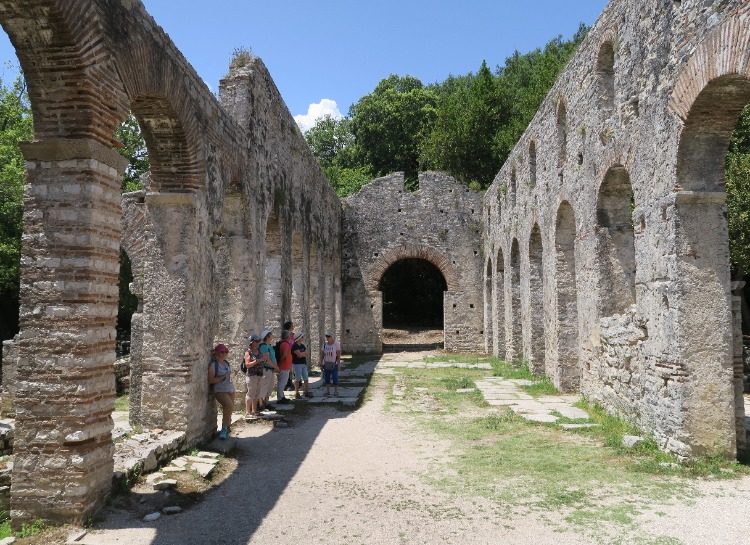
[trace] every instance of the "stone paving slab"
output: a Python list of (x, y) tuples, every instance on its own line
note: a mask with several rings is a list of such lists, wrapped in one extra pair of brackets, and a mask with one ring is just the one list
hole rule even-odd
[(500, 377), (488, 377), (476, 382), (477, 388), (481, 391), (484, 398), (490, 406), (507, 406), (517, 414), (530, 421), (545, 423), (554, 423), (558, 421), (561, 414), (564, 418), (585, 420), (589, 418), (588, 412), (573, 406), (578, 400), (578, 396), (568, 395), (562, 395), (542, 396), (535, 398), (520, 388), (534, 383), (524, 379), (504, 379)]

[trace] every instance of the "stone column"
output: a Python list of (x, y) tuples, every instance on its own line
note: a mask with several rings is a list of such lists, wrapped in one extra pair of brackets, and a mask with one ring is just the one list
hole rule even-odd
[(741, 300), (745, 282), (732, 282), (732, 308), (733, 330), (733, 355), (734, 377), (735, 423), (737, 438), (737, 453), (740, 458), (747, 453), (747, 442), (746, 419), (744, 400), (744, 368)]
[(120, 183), (126, 162), (118, 153), (90, 139), (58, 139), (22, 144), (27, 170), (21, 274), (21, 296), (14, 467), (12, 477), (11, 513), (14, 523), (41, 518), (54, 521), (81, 523), (102, 505), (110, 490), (113, 471), (112, 417), (115, 393), (114, 371), (120, 236)]
[(199, 198), (194, 194), (146, 193), (148, 254), (143, 266), (143, 310), (145, 330), (143, 336), (143, 361), (141, 391), (141, 424), (145, 427), (187, 431), (187, 441), (191, 443), (211, 433), (215, 426), (214, 405), (211, 401), (206, 378), (210, 351), (216, 329), (218, 300), (210, 274), (210, 243), (206, 228), (206, 211)]

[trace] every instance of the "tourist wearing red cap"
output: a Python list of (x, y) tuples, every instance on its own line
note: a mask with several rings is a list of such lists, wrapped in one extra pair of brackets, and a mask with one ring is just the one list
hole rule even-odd
[(229, 350), (224, 344), (218, 344), (213, 351), (213, 355), (208, 370), (208, 384), (212, 385), (214, 394), (217, 401), (222, 406), (222, 427), (219, 433), (219, 439), (224, 440), (228, 438), (234, 401), (235, 388), (232, 380), (231, 371), (231, 367), (226, 360)]

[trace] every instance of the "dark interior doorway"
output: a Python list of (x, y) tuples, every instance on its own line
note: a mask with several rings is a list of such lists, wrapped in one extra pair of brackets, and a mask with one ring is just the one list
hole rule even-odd
[(426, 259), (408, 258), (397, 261), (388, 268), (381, 279), (379, 288), (383, 295), (383, 333), (384, 351), (442, 348), (443, 343), (443, 295), (447, 288), (446, 280), (440, 270)]

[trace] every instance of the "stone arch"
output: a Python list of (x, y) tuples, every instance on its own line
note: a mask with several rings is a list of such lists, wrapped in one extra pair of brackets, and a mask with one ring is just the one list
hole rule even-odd
[[(49, 521), (81, 523), (100, 507), (110, 491), (113, 470), (112, 413), (114, 406), (114, 369), (121, 223), (120, 184), (126, 161), (112, 149), (114, 128), (125, 111), (125, 96), (117, 73), (108, 58), (99, 24), (99, 12), (85, 1), (5, 2), (0, 13), (0, 22), (10, 38), (26, 78), (34, 124), (34, 141), (20, 145), (27, 166), (24, 211), (24, 242), (22, 250), (17, 373), (26, 378), (16, 384), (16, 418), (12, 498), (14, 525), (39, 518)], [(47, 464), (53, 451), (58, 464)], [(41, 335), (25, 335), (29, 331), (45, 332)], [(76, 468), (62, 473), (59, 467)]]
[(529, 310), (528, 347), (525, 351), (525, 356), (529, 361), (531, 370), (536, 374), (543, 374), (545, 369), (545, 342), (544, 325), (545, 321), (544, 296), (544, 275), (543, 244), (540, 227), (535, 222), (529, 240), (529, 293), (528, 306)]
[[(676, 310), (679, 336), (685, 340), (680, 346), (681, 359), (690, 376), (693, 394), (686, 407), (685, 423), (691, 437), (693, 454), (721, 452), (730, 457), (747, 450), (743, 382), (741, 327), (733, 327), (733, 306), (735, 302), (731, 293), (725, 196), (724, 166), (730, 139), (741, 111), (750, 101), (750, 29), (739, 15), (729, 19), (705, 38), (679, 76), (670, 104), (671, 110), (684, 122), (676, 158), (677, 192), (675, 196), (676, 231), (678, 255), (679, 302), (666, 300)], [(708, 390), (715, 392), (714, 399), (732, 399), (731, 408), (702, 399), (699, 393)]]
[(597, 87), (597, 98), (598, 104), (601, 110), (608, 114), (614, 111), (615, 99), (615, 57), (614, 40), (613, 36), (609, 35), (603, 39), (598, 52), (596, 65)]
[(484, 305), (484, 325), (485, 353), (492, 353), (493, 347), (493, 268), (492, 257), (488, 257), (484, 269), (484, 281), (483, 285)]
[(635, 236), (632, 216), (634, 208), (634, 197), (629, 175), (627, 169), (621, 165), (616, 165), (608, 169), (600, 185), (597, 200), (597, 218), (599, 249), (599, 257), (601, 266), (600, 303), (602, 316), (609, 316), (623, 313), (631, 305), (635, 304), (635, 282), (636, 270), (635, 247)]
[(34, 123), (35, 141), (62, 138), (91, 139), (109, 148), (115, 144), (113, 133), (118, 120), (124, 118), (127, 100), (118, 74), (111, 62), (103, 35), (98, 8), (85, 0), (55, 1), (36, 1), (33, 6), (25, 2), (6, 2), (0, 12), (0, 23), (13, 44), (27, 83)]
[(578, 325), (577, 286), (576, 275), (576, 222), (574, 210), (568, 201), (563, 201), (558, 208), (555, 237), (556, 261), (555, 279), (556, 283), (556, 311), (557, 357), (551, 372), (555, 386), (564, 391), (575, 391), (580, 383)]
[(505, 304), (505, 272), (504, 257), (502, 248), (498, 248), (495, 260), (495, 270), (493, 286), (493, 354), (499, 357), (505, 357), (506, 343), (505, 325), (506, 321)]
[(518, 240), (514, 238), (511, 243), (510, 264), (509, 293), (509, 300), (506, 306), (507, 310), (506, 318), (508, 322), (506, 327), (508, 336), (506, 340), (506, 359), (516, 362), (521, 360), (523, 356), (522, 352), (523, 322), (521, 307), (521, 273), (520, 264), (521, 260), (520, 251)]
[(185, 192), (199, 190), (205, 186), (205, 171), (196, 146), (197, 139), (190, 137), (172, 106), (172, 101), (156, 94), (138, 95), (131, 103), (131, 108), (141, 128), (149, 154), (151, 178), (151, 186), (149, 190), (159, 192)]
[(446, 281), (448, 291), (458, 291), (459, 275), (451, 263), (448, 257), (433, 249), (427, 246), (405, 245), (387, 251), (379, 256), (377, 261), (373, 265), (371, 269), (370, 276), (366, 285), (368, 291), (377, 291), (381, 278), (391, 265), (397, 261), (410, 258), (422, 259), (431, 263), (441, 272)]

